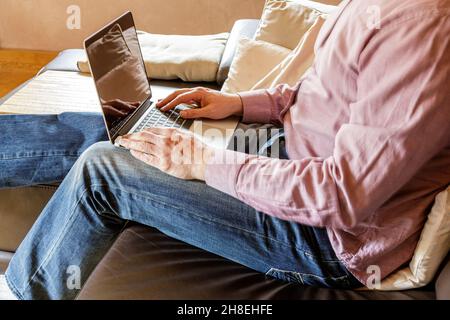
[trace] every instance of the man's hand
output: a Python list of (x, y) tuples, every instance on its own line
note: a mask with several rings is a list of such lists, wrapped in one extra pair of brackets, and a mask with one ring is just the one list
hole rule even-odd
[(208, 160), (212, 157), (214, 150), (204, 144), (192, 134), (188, 132), (170, 128), (150, 128), (142, 132), (124, 136), (116, 140), (120, 145), (130, 150), (133, 156), (149, 165), (155, 167), (168, 174), (181, 179), (188, 180), (205, 180), (205, 171)]
[(237, 116), (242, 116), (243, 110), (242, 102), (240, 96), (236, 94), (228, 94), (205, 88), (188, 89), (182, 89), (176, 91), (157, 103), (157, 107), (165, 112), (170, 110), (183, 103), (190, 104), (198, 104), (200, 108), (181, 111), (181, 116), (185, 119), (205, 118), (218, 120), (219, 119), (224, 119), (234, 115)]

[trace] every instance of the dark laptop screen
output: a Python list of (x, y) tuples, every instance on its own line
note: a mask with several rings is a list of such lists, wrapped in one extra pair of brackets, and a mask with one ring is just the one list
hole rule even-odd
[(101, 31), (86, 41), (86, 51), (97, 90), (101, 103), (107, 126), (109, 131), (110, 137), (113, 137), (117, 131), (127, 119), (129, 119), (141, 104), (151, 97), (151, 92), (149, 83), (145, 69), (136, 31), (131, 14), (124, 16)]

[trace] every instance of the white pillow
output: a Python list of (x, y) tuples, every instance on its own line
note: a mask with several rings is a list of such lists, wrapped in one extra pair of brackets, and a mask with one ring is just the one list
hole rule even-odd
[(387, 291), (412, 289), (425, 286), (432, 281), (439, 267), (447, 255), (450, 249), (450, 186), (446, 190), (437, 195), (435, 202), (428, 217), (412, 259), (407, 267), (394, 273), (382, 281), (380, 288), (375, 289)]
[(291, 49), (296, 48), (303, 35), (308, 31), (315, 22), (318, 16), (322, 14), (328, 14), (334, 11), (337, 7), (306, 0), (267, 0), (265, 6), (259, 27), (255, 36), (255, 40), (260, 40), (276, 44)]
[(230, 68), (229, 75), (222, 88), (223, 92), (233, 93), (247, 91), (250, 89), (265, 76), (277, 65), (287, 57), (292, 51), (280, 46), (263, 41), (254, 40), (244, 37), (239, 40), (239, 42), (234, 59)]

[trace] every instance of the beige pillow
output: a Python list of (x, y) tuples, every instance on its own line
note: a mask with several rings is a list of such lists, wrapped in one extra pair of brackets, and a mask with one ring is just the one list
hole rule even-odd
[(285, 48), (262, 41), (242, 39), (237, 50), (236, 57), (233, 61), (228, 78), (221, 91), (232, 93), (260, 89), (266, 89), (274, 87), (279, 84), (284, 84), (295, 85), (309, 68), (312, 64), (314, 59), (314, 45), (319, 32), (325, 20), (322, 16), (318, 16), (316, 21), (306, 33), (296, 48), (281, 60), (279, 59), (287, 52)]
[(291, 49), (296, 48), (303, 35), (308, 31), (315, 22), (318, 16), (322, 14), (328, 14), (334, 11), (337, 7), (306, 0), (267, 0), (262, 16), (260, 25), (255, 36), (255, 40), (260, 40), (276, 44)]
[(252, 90), (273, 88), (279, 84), (286, 84), (294, 86), (311, 66), (315, 58), (314, 47), (316, 40), (321, 28), (325, 21), (325, 17), (319, 16), (309, 30), (305, 34), (295, 49), (278, 65), (255, 85), (251, 88)]
[(412, 289), (425, 286), (432, 281), (440, 265), (447, 255), (450, 249), (450, 186), (446, 190), (437, 195), (434, 205), (428, 217), (412, 259), (408, 267), (398, 271), (383, 280), (380, 287), (375, 289), (387, 291)]
[(240, 39), (229, 73), (228, 77), (223, 86), (221, 91), (232, 93), (246, 91), (253, 87), (257, 82), (268, 74), (271, 70), (288, 56), (292, 51), (280, 46), (263, 41), (254, 40), (244, 37)]
[[(218, 68), (230, 33), (224, 33), (212, 35), (193, 36), (175, 35), (165, 35), (151, 34), (143, 32), (138, 32), (138, 35), (148, 76), (153, 79), (162, 79), (167, 80), (180, 79), (184, 81), (205, 81), (214, 82), (216, 79)], [(87, 60), (78, 61), (78, 67), (81, 72), (90, 72)]]

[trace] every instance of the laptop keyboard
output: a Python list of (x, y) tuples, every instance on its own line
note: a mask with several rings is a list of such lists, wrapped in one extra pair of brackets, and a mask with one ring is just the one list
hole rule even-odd
[(166, 112), (162, 112), (156, 107), (152, 106), (149, 112), (141, 122), (134, 132), (139, 132), (147, 128), (157, 127), (178, 128), (189, 129), (192, 123), (192, 120), (187, 120), (183, 119), (177, 109)]

